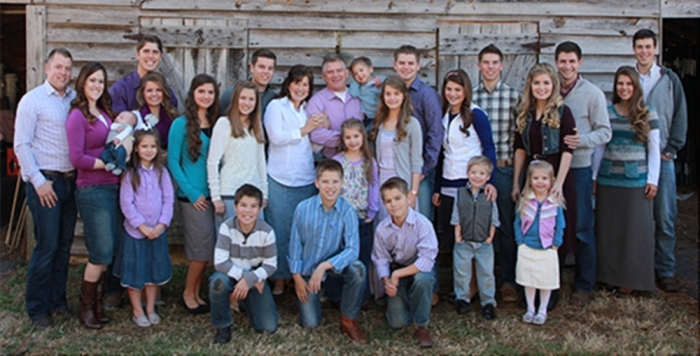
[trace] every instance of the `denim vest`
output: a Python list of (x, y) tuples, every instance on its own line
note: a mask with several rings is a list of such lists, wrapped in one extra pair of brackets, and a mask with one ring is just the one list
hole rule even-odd
[[(560, 151), (559, 147), (560, 137), (560, 128), (551, 128), (543, 123), (541, 132), (542, 138), (542, 144), (541, 155), (546, 156), (559, 153)], [(531, 147), (529, 134), (534, 115), (534, 111), (529, 111), (526, 123), (526, 127), (521, 135), (523, 144), (529, 157), (533, 156)], [(563, 115), (563, 105), (558, 108), (559, 115), (560, 119)]]

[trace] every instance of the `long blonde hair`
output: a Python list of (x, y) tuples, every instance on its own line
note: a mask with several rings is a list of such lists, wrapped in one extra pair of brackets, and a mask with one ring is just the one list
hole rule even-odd
[(624, 75), (630, 78), (634, 87), (634, 91), (628, 103), (629, 116), (631, 125), (635, 133), (635, 139), (640, 142), (646, 142), (651, 129), (648, 121), (649, 109), (644, 103), (641, 86), (638, 74), (634, 68), (630, 66), (622, 66), (616, 71), (614, 82), (614, 88), (612, 100), (612, 104), (619, 104), (622, 100), (617, 91), (617, 82), (620, 76)]
[(530, 111), (536, 109), (536, 99), (532, 93), (532, 84), (535, 77), (541, 74), (545, 74), (549, 76), (553, 84), (552, 93), (545, 105), (543, 112), (542, 124), (552, 128), (560, 128), (560, 118), (559, 109), (564, 103), (563, 99), (560, 93), (560, 84), (558, 76), (553, 66), (547, 63), (538, 63), (533, 66), (528, 73), (525, 85), (524, 86), (522, 100), (519, 108), (519, 112), (516, 121), (516, 129), (521, 135), (524, 131), (527, 123), (527, 118)]
[[(531, 186), (531, 182), (533, 173), (537, 170), (541, 170), (546, 172), (553, 186), (555, 179), (554, 169), (552, 165), (548, 162), (543, 160), (532, 160), (529, 165), (527, 171), (525, 184), (523, 188), (522, 195), (518, 203), (517, 211), (521, 214), (523, 213), (524, 207), (523, 201), (527, 199), (534, 191)], [(563, 208), (565, 208), (565, 201), (563, 197), (557, 201), (557, 204)]]

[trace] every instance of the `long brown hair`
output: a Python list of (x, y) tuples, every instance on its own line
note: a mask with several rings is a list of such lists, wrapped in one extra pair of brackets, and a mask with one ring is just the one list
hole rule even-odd
[(184, 115), (186, 119), (186, 126), (188, 147), (188, 151), (192, 160), (196, 161), (201, 152), (202, 141), (200, 137), (200, 127), (198, 115), (198, 108), (194, 98), (194, 93), (197, 88), (205, 84), (212, 84), (214, 88), (214, 100), (211, 106), (206, 110), (206, 118), (212, 128), (215, 122), (218, 118), (219, 112), (219, 89), (215, 79), (209, 75), (205, 74), (198, 74), (192, 80), (185, 102), (185, 111)]
[(139, 108), (143, 107), (146, 104), (144, 96), (145, 85), (149, 82), (155, 83), (160, 89), (162, 93), (162, 99), (161, 106), (172, 119), (176, 118), (179, 114), (177, 108), (173, 107), (171, 103), (172, 97), (168, 86), (165, 77), (161, 74), (157, 72), (149, 72), (141, 78), (140, 85), (136, 93), (136, 98)]
[(372, 151), (369, 146), (366, 130), (362, 121), (356, 118), (350, 118), (342, 123), (340, 130), (340, 135), (339, 152), (346, 152), (348, 149), (343, 138), (346, 130), (349, 129), (356, 129), (362, 136), (362, 146), (360, 150), (362, 154), (363, 161), (362, 165), (364, 174), (368, 184), (373, 184), (373, 172), (374, 168)]
[(452, 82), (462, 87), (465, 96), (459, 109), (459, 112), (462, 119), (462, 124), (459, 130), (467, 136), (469, 136), (468, 128), (473, 124), (473, 117), (471, 108), (472, 98), (472, 85), (468, 75), (463, 69), (457, 69), (448, 73), (443, 81), (442, 92), (442, 106), (445, 114), (449, 111), (450, 105), (446, 98), (445, 92), (448, 82)]
[(384, 97), (387, 86), (399, 91), (404, 97), (403, 103), (400, 108), (399, 116), (396, 128), (396, 142), (402, 141), (408, 134), (407, 129), (413, 109), (407, 87), (404, 81), (399, 76), (391, 76), (386, 79), (382, 85), (377, 113), (377, 114), (370, 132), (370, 141), (375, 142), (378, 136), (379, 129), (383, 123), (387, 120), (390, 110), (385, 103)]
[(143, 139), (149, 136), (155, 138), (157, 152), (154, 159), (152, 168), (158, 172), (159, 183), (165, 169), (163, 161), (163, 154), (159, 135), (157, 130), (136, 130), (133, 135), (134, 141), (133, 147), (127, 169), (127, 174), (122, 175), (122, 179), (126, 179), (127, 176), (130, 176), (133, 189), (135, 193), (140, 185), (140, 177), (138, 171), (141, 164), (141, 160), (137, 152), (138, 146)]
[(649, 111), (648, 107), (644, 105), (643, 92), (637, 72), (632, 66), (621, 66), (616, 72), (614, 80), (614, 85), (615, 89), (613, 92), (612, 103), (617, 104), (623, 102), (617, 91), (617, 82), (620, 76), (624, 75), (630, 78), (633, 84), (634, 88), (633, 94), (628, 103), (628, 108), (631, 125), (635, 133), (635, 139), (640, 142), (646, 142), (651, 129), (648, 120)]
[(115, 116), (112, 110), (112, 102), (111, 97), (107, 89), (107, 73), (105, 68), (100, 62), (89, 62), (81, 69), (77, 78), (75, 88), (76, 96), (71, 103), (71, 109), (78, 109), (85, 117), (88, 123), (92, 124), (97, 118), (89, 112), (89, 102), (85, 94), (85, 86), (88, 78), (94, 73), (98, 71), (102, 71), (104, 76), (104, 87), (102, 95), (97, 100), (96, 105), (98, 109), (106, 113), (110, 119)]
[[(252, 82), (247, 80), (236, 83), (234, 91), (231, 98), (231, 102), (227, 116), (230, 123), (231, 131), (231, 136), (235, 138), (240, 138), (245, 136), (246, 130), (260, 143), (265, 143), (262, 127), (261, 119), (260, 100), (260, 96), (256, 85)], [(239, 99), (241, 94), (244, 89), (249, 89), (254, 92), (256, 101), (254, 110), (248, 115), (248, 127), (244, 128), (240, 113), (239, 104)]]
[(522, 100), (519, 108), (519, 112), (516, 121), (516, 128), (518, 132), (522, 134), (524, 132), (528, 115), (531, 110), (536, 110), (536, 99), (532, 93), (532, 84), (535, 77), (541, 74), (545, 74), (549, 76), (553, 84), (552, 93), (545, 105), (543, 112), (542, 124), (552, 128), (560, 128), (560, 120), (559, 109), (563, 104), (563, 99), (560, 93), (560, 84), (558, 76), (553, 66), (547, 63), (538, 63), (533, 66), (528, 73), (526, 81), (524, 86)]

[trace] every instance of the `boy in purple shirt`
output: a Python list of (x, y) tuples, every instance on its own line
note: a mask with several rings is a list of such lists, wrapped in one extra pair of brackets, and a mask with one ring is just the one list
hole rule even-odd
[(423, 348), (432, 347), (432, 339), (427, 327), (429, 320), (433, 287), (436, 277), (433, 271), (438, 249), (437, 239), (432, 224), (427, 218), (411, 209), (408, 203), (408, 185), (404, 180), (394, 177), (385, 182), (381, 188), (382, 199), (390, 216), (379, 223), (376, 230), (372, 256), (372, 260), (376, 268), (377, 276), (384, 288), (376, 291), (378, 297), (386, 293), (387, 297), (387, 322), (392, 329), (400, 329), (414, 323), (418, 326), (413, 336)]

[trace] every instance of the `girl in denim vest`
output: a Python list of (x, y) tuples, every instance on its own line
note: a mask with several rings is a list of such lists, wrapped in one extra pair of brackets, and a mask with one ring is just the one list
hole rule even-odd
[[(518, 252), (516, 268), (516, 282), (524, 287), (527, 305), (527, 311), (522, 318), (523, 322), (543, 325), (547, 318), (547, 307), (552, 291), (559, 288), (559, 271), (557, 249), (562, 245), (565, 222), (563, 210), (564, 206), (564, 199), (552, 191), (554, 179), (554, 170), (552, 165), (545, 161), (533, 160), (528, 167), (526, 184), (521, 198), (518, 204), (514, 225), (515, 231), (515, 240), (518, 246)], [(535, 291), (540, 290), (540, 301), (538, 310), (535, 315)]]

